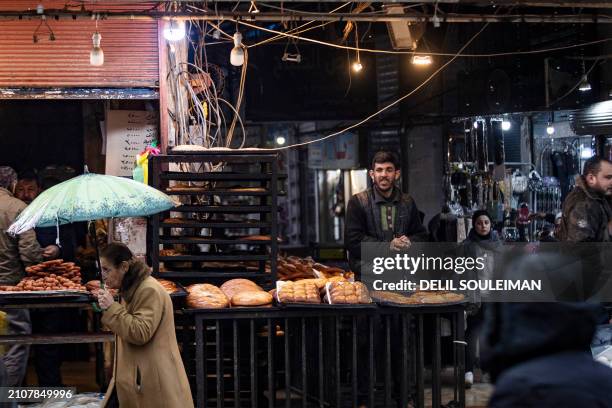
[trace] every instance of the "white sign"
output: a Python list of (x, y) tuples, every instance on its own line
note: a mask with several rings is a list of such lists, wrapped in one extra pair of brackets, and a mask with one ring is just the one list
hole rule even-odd
[(131, 177), (135, 163), (136, 155), (143, 151), (151, 142), (158, 139), (158, 119), (157, 112), (142, 111), (110, 110), (106, 112), (106, 174), (117, 176)]

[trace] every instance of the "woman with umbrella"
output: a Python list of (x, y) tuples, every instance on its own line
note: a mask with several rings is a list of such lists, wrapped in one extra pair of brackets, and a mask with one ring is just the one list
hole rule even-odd
[(122, 301), (117, 303), (107, 289), (97, 291), (98, 303), (103, 310), (102, 323), (116, 334), (113, 375), (102, 406), (127, 408), (138, 407), (194, 407), (188, 381), (178, 348), (175, 331), (172, 302), (168, 294), (158, 282), (150, 276), (150, 269), (141, 261), (136, 259), (126, 245), (118, 243), (110, 243), (100, 254), (102, 273), (107, 288), (119, 290)]

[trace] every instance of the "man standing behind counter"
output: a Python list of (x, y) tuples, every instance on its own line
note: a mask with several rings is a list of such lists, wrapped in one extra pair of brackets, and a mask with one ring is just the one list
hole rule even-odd
[(403, 193), (396, 184), (400, 177), (400, 166), (399, 161), (395, 154), (385, 151), (379, 151), (374, 155), (369, 175), (373, 183), (373, 187), (352, 196), (348, 203), (346, 215), (345, 230), (345, 245), (349, 253), (349, 266), (359, 280), (361, 276), (361, 242), (389, 242), (390, 250), (400, 250), (408, 248), (412, 241), (426, 241), (426, 230), (422, 223), (416, 203), (410, 195)]

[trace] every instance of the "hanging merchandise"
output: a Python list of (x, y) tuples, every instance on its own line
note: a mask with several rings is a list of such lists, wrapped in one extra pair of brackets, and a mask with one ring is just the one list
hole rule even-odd
[(521, 173), (519, 169), (516, 169), (512, 175), (512, 189), (513, 193), (518, 194), (522, 194), (527, 191), (528, 187), (528, 182), (529, 182), (528, 178)]
[(148, 165), (149, 157), (155, 155), (159, 155), (161, 152), (157, 146), (157, 142), (153, 142), (148, 146), (140, 153), (136, 157), (136, 165), (133, 171), (133, 179), (148, 185)]

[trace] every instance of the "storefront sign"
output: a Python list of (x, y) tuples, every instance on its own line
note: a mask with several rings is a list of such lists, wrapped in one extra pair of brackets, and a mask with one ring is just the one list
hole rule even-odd
[(106, 114), (106, 174), (127, 177), (131, 177), (135, 165), (136, 155), (143, 151), (147, 145), (158, 138), (158, 131), (157, 124), (158, 120), (156, 112), (140, 111), (108, 110)]
[[(352, 169), (358, 167), (359, 163), (358, 156), (358, 138), (356, 134), (347, 132), (332, 138), (316, 143), (310, 144), (308, 152), (308, 163), (310, 168), (326, 170), (337, 169)], [(319, 136), (314, 139), (321, 137)]]

